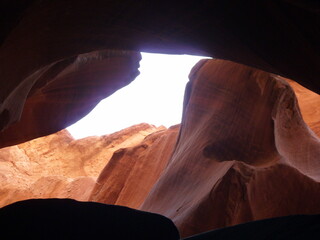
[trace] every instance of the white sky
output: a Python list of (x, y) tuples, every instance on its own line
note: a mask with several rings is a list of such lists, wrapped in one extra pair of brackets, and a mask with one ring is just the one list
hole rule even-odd
[(181, 122), (182, 109), (184, 90), (185, 86), (188, 81), (188, 76), (191, 69), (198, 61), (204, 57), (185, 55), (166, 55), (160, 54), (142, 53), (142, 59), (140, 62), (140, 74), (133, 82), (102, 101), (86, 116), (71, 126), (67, 128), (73, 137), (77, 139), (95, 135), (102, 135), (112, 133), (136, 124), (144, 122), (158, 126), (163, 125), (167, 127), (177, 124)]

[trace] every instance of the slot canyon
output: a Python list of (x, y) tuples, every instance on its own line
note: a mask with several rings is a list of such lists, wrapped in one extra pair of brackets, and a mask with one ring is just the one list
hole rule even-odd
[[(318, 239), (320, 234), (320, 7), (317, 1), (284, 0), (278, 1), (206, 1), (149, 1), (55, 0), (5, 0), (0, 3), (0, 154), (0, 239), (7, 239), (132, 239), (194, 240), (217, 239)], [(87, 115), (100, 101), (131, 82), (138, 76), (141, 52), (200, 55), (214, 58), (201, 60), (191, 69), (185, 91), (181, 124), (167, 128), (141, 123), (111, 134), (75, 140), (65, 128)]]

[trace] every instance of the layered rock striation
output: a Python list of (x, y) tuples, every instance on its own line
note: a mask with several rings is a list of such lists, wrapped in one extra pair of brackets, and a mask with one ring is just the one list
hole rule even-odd
[(143, 204), (141, 209), (162, 214), (172, 219), (184, 237), (209, 230), (260, 219), (297, 214), (311, 214), (320, 213), (320, 208), (317, 203), (320, 199), (320, 142), (318, 137), (303, 120), (294, 92), (288, 83), (278, 76), (246, 66), (223, 60), (203, 60), (196, 65), (190, 74), (190, 81), (186, 89), (183, 118), (177, 144), (169, 164)]

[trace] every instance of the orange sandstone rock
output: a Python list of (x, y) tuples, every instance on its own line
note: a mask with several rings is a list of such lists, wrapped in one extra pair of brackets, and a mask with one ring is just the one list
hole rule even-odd
[(289, 79), (284, 78), (290, 85), (293, 88), (296, 95), (303, 119), (312, 130), (315, 133), (320, 137), (320, 95), (305, 88), (296, 82)]
[(170, 158), (175, 145), (179, 128), (179, 124), (166, 130), (158, 131), (147, 136), (142, 142), (135, 146), (128, 148), (122, 148), (115, 152), (109, 162), (102, 171), (98, 177), (97, 182), (90, 198), (91, 201), (99, 202), (103, 203), (121, 205), (134, 208), (138, 208), (147, 196), (150, 190), (168, 164)]
[(309, 214), (320, 213), (320, 175), (320, 140), (303, 121), (295, 95), (289, 84), (279, 77), (250, 67), (223, 60), (203, 60), (196, 65), (190, 74), (190, 81), (186, 89), (183, 118), (177, 144), (169, 164), (143, 204), (141, 209), (162, 214), (172, 219), (184, 237), (210, 230), (259, 219), (296, 214)]
[(130, 147), (140, 143), (145, 137), (154, 132), (164, 129), (164, 127), (157, 128), (148, 124), (139, 124), (109, 135), (90, 137), (78, 140), (74, 140), (66, 129), (55, 134), (33, 140), (22, 144), (1, 149), (0, 152), (0, 197), (0, 207), (20, 200), (32, 198), (49, 198), (53, 197), (66, 198), (71, 198), (79, 200), (88, 200), (92, 190), (96, 183), (96, 180), (104, 166), (108, 163), (114, 151), (116, 151), (120, 148)]

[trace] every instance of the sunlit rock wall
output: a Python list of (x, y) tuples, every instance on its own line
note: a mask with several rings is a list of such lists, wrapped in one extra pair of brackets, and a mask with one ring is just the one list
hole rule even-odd
[(31, 198), (48, 198), (52, 197), (65, 198), (71, 198), (79, 200), (88, 200), (92, 190), (101, 171), (109, 161), (115, 151), (121, 148), (125, 148), (133, 146), (140, 143), (145, 137), (152, 133), (159, 131), (165, 131), (163, 126), (158, 128), (148, 124), (139, 124), (109, 135), (88, 137), (75, 141), (66, 129), (55, 134), (33, 140), (22, 144), (1, 149), (0, 152), (0, 207), (19, 200)]

